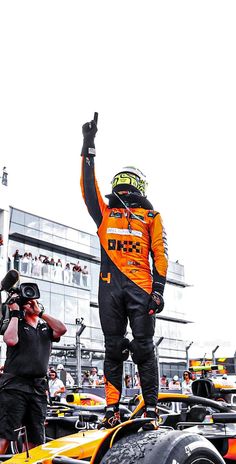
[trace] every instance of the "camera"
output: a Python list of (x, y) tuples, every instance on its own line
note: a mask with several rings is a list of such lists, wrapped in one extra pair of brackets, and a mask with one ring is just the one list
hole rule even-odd
[(22, 283), (19, 287), (10, 289), (8, 293), (10, 294), (5, 302), (5, 304), (9, 304), (16, 303), (19, 305), (20, 309), (29, 301), (35, 299), (39, 299), (40, 297), (40, 292), (37, 284), (33, 283)]
[(1, 306), (0, 333), (0, 335), (3, 335), (9, 323), (10, 319), (10, 312), (8, 308), (9, 304), (17, 303), (20, 309), (21, 317), (23, 317), (23, 307), (28, 301), (40, 298), (40, 292), (37, 284), (29, 282), (31, 283), (22, 283), (17, 287), (13, 287), (9, 289), (3, 289), (9, 294), (6, 300)]

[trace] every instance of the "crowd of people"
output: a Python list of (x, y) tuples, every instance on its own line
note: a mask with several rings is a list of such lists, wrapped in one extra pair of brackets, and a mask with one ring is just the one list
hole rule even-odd
[(174, 375), (171, 379), (168, 379), (166, 375), (162, 375), (160, 379), (160, 389), (163, 390), (180, 390), (184, 394), (192, 394), (192, 389), (193, 375), (190, 371), (186, 370), (183, 372), (183, 376), (182, 380), (180, 379), (178, 375)]
[(69, 285), (73, 285), (87, 287), (89, 286), (89, 273), (87, 265), (81, 265), (79, 260), (77, 263), (65, 262), (59, 258), (56, 261), (53, 257), (45, 256), (46, 255), (33, 256), (31, 252), (26, 252), (20, 255), (20, 252), (17, 248), (12, 256), (8, 258), (8, 270), (13, 268), (17, 270), (22, 274), (55, 282), (62, 283)]

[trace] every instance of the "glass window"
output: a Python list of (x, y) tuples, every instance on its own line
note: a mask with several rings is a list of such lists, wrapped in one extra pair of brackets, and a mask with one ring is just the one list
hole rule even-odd
[(65, 323), (75, 324), (75, 321), (78, 316), (78, 309), (77, 298), (70, 297), (66, 296), (65, 299)]
[(50, 293), (46, 291), (42, 290), (41, 285), (42, 284), (39, 284), (40, 294), (40, 301), (43, 305), (45, 308), (45, 312), (50, 314), (51, 313), (50, 302)]
[(25, 233), (25, 227), (22, 225), (20, 225), (16, 223), (12, 222), (10, 228), (10, 234), (16, 233), (24, 235)]
[(53, 283), (51, 285), (51, 291), (56, 293), (60, 295), (64, 295), (64, 286), (62, 285), (60, 285)]
[(183, 305), (183, 293), (184, 289), (181, 287), (175, 285), (167, 284), (165, 290), (165, 311), (168, 311), (168, 314), (172, 313), (171, 314), (176, 316), (179, 317), (183, 316), (185, 312), (185, 309)]
[(29, 228), (38, 229), (39, 231), (40, 227), (40, 224), (39, 217), (26, 213), (25, 214), (25, 225), (29, 227)]
[(68, 228), (66, 232), (66, 238), (70, 241), (74, 242), (78, 242), (79, 239), (79, 235), (78, 230), (72, 228)]
[(53, 224), (52, 222), (42, 218), (40, 218), (40, 230), (44, 232), (49, 234), (53, 234)]
[(74, 325), (67, 324), (67, 333), (66, 331), (67, 336), (72, 337), (73, 337), (74, 341), (75, 344), (76, 330), (76, 326)]
[(102, 330), (101, 329), (92, 327), (91, 330), (91, 332), (92, 340), (97, 341), (103, 342), (103, 337), (104, 339), (102, 332)]
[(41, 280), (39, 286), (40, 284), (40, 288), (43, 292), (44, 291), (50, 292), (51, 285), (49, 284), (51, 283)]
[(60, 295), (53, 293), (51, 293), (51, 315), (60, 320), (63, 322), (64, 322), (64, 297)]
[(39, 238), (39, 230), (37, 230), (30, 228), (26, 227), (25, 230), (25, 234), (28, 236), (36, 238)]
[(79, 231), (79, 243), (89, 245), (90, 247), (90, 235), (81, 231)]
[(99, 309), (94, 307), (90, 307), (91, 315), (92, 326), (96, 328), (101, 328), (100, 320), (99, 315)]
[(77, 296), (77, 289), (73, 287), (69, 286), (65, 286), (64, 288), (65, 292), (65, 295), (73, 296), (77, 298), (78, 294)]
[(64, 226), (57, 223), (53, 223), (53, 234), (59, 237), (65, 238), (66, 236), (66, 229), (68, 229)]
[(40, 231), (39, 234), (39, 239), (50, 243), (51, 242), (53, 241), (53, 236), (47, 233)]
[(89, 299), (88, 301), (84, 300), (79, 300), (79, 317), (82, 317), (84, 320), (85, 325), (91, 325), (91, 315)]
[(19, 250), (19, 254), (22, 255), (24, 251), (24, 246), (23, 244), (13, 240), (10, 240), (9, 243), (8, 253), (11, 258), (13, 254), (17, 249)]
[(17, 222), (15, 223), (22, 224), (23, 226), (24, 222), (24, 216), (25, 216), (23, 212), (13, 208), (12, 210), (11, 221), (13, 222)]

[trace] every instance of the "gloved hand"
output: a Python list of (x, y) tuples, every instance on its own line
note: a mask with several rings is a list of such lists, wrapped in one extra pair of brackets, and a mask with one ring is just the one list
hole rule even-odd
[(95, 151), (95, 145), (94, 141), (97, 131), (97, 113), (94, 114), (94, 119), (91, 121), (86, 123), (82, 126), (83, 140), (83, 145), (81, 153), (81, 157), (82, 155), (89, 156), (95, 156), (96, 152)]
[(148, 307), (148, 314), (151, 315), (157, 314), (161, 312), (163, 310), (164, 306), (164, 301), (163, 297), (159, 292), (155, 291), (154, 290), (151, 294), (151, 298)]

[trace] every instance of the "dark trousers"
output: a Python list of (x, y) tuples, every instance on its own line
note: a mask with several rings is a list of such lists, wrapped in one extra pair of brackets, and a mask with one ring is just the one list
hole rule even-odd
[[(99, 290), (99, 307), (101, 324), (105, 339), (105, 345), (106, 349), (105, 353), (104, 370), (105, 377), (110, 388), (114, 387), (121, 395), (122, 387), (123, 361), (121, 353), (123, 348), (122, 341), (125, 337), (128, 321), (129, 321), (134, 341), (130, 345), (131, 352), (133, 351), (133, 359), (138, 368), (143, 397), (146, 405), (156, 405), (158, 394), (158, 371), (154, 348), (153, 339), (155, 328), (155, 317), (149, 315), (147, 309), (150, 298), (149, 294), (130, 280), (126, 276), (116, 269), (112, 274), (112, 278), (108, 281), (100, 279)], [(107, 403), (111, 403), (110, 399)]]

